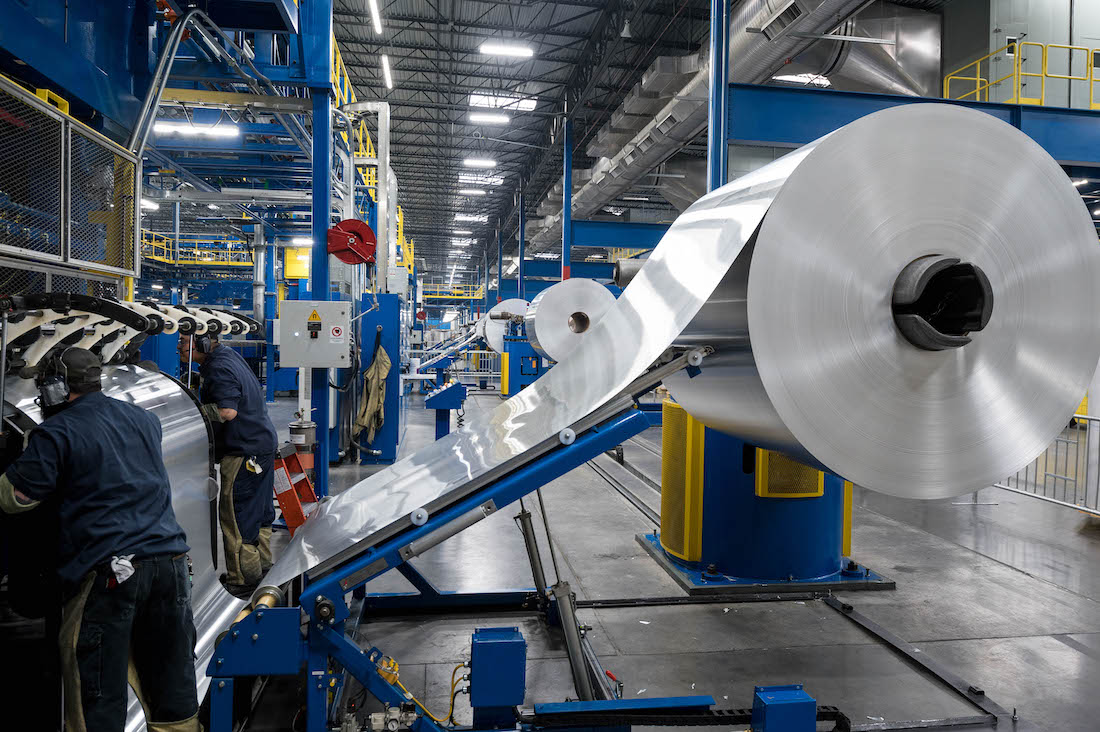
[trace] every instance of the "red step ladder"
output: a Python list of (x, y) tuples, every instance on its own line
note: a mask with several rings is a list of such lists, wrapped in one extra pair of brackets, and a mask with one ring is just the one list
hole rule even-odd
[(274, 463), (274, 491), (282, 514), (291, 535), (304, 523), (317, 499), (305, 469), (302, 465), (299, 453), (291, 443), (281, 447)]

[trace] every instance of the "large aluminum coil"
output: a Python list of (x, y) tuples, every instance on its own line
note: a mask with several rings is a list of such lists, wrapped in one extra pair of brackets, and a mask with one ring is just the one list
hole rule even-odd
[[(861, 120), (771, 166), (784, 178), (755, 237), (742, 251), (712, 297), (680, 336), (679, 343), (708, 343), (721, 347), (696, 380), (681, 373), (665, 381), (676, 400), (705, 424), (822, 467), (860, 485), (903, 497), (936, 498), (977, 490), (1019, 470), (1052, 443), (1079, 404), (1100, 357), (1100, 252), (1092, 219), (1064, 172), (1032, 139), (989, 115), (938, 104), (883, 112)], [(908, 264), (932, 255), (955, 258), (986, 275), (988, 324), (959, 346), (932, 351), (914, 344), (895, 321), (892, 305)], [(925, 304), (944, 312), (966, 300), (966, 281), (948, 278), (928, 281)], [(684, 215), (702, 215), (724, 200), (721, 194), (705, 197)]]
[(553, 285), (537, 294), (532, 300), (524, 318), (528, 340), (537, 353), (554, 361), (563, 361), (591, 331), (592, 327), (615, 301), (615, 297), (607, 288), (591, 279), (572, 278)]
[[(704, 196), (677, 218), (636, 277), (571, 355), (530, 386), (486, 415), (320, 505), (278, 560), (265, 582), (279, 585), (314, 567), (327, 566), (411, 525), (409, 515), (420, 507), (432, 512), (452, 501), (471, 480), (504, 472), (521, 455), (608, 402), (677, 340), (714, 345), (720, 352), (704, 360), (696, 391), (671, 378), (674, 393), (704, 419), (766, 447), (783, 449), (870, 488), (917, 498), (962, 494), (1010, 474), (1041, 452), (1067, 423), (1100, 358), (1099, 253), (1089, 213), (1063, 172), (1032, 140), (991, 116), (954, 105), (903, 105), (871, 115)], [(926, 352), (905, 341), (893, 321), (891, 305), (898, 276), (914, 259), (931, 254), (953, 255), (977, 263), (987, 276), (995, 303), (987, 326), (960, 348)], [(719, 407), (698, 404), (701, 395)]]
[(503, 353), (503, 340), (507, 330), (507, 320), (493, 319), (491, 316), (507, 313), (523, 317), (528, 307), (528, 302), (520, 298), (512, 298), (502, 301), (493, 306), (478, 322), (478, 331), (482, 336), (490, 349), (497, 353)]
[[(103, 370), (103, 392), (112, 398), (139, 405), (159, 418), (162, 429), (162, 451), (171, 484), (173, 509), (177, 520), (186, 533), (192, 572), (192, 608), (197, 631), (195, 669), (200, 700), (210, 683), (205, 669), (213, 653), (217, 635), (229, 625), (244, 603), (226, 592), (219, 580), (215, 560), (221, 549), (215, 507), (217, 485), (210, 480), (210, 442), (207, 426), (195, 402), (178, 382), (167, 376), (135, 366), (105, 366)], [(6, 416), (20, 432), (41, 423), (41, 412), (34, 400), (39, 396), (32, 379), (9, 377), (6, 384)], [(137, 732), (145, 728), (144, 712), (131, 692), (127, 710), (126, 732)]]

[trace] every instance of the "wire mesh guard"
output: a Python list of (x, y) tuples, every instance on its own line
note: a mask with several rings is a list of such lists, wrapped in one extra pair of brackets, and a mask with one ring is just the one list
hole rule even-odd
[(59, 260), (62, 256), (62, 166), (63, 126), (61, 120), (31, 106), (6, 90), (0, 88), (0, 246)]
[(7, 81), (0, 80), (0, 249), (40, 261), (62, 261), (78, 266), (136, 274), (137, 179), (139, 174), (137, 161), (120, 147), (86, 130), (79, 124), (49, 108), (32, 95)]
[(25, 295), (49, 292), (64, 292), (119, 299), (121, 294), (120, 284), (117, 278), (103, 277), (87, 274), (73, 274), (59, 268), (39, 268), (31, 269), (14, 262), (0, 263), (0, 295), (9, 294), (18, 294)]
[(73, 126), (70, 133), (70, 260), (127, 270), (134, 269), (136, 164), (107, 148)]

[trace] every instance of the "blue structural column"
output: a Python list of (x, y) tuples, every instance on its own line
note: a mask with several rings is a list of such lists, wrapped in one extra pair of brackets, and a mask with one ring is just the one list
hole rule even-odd
[(497, 295), (497, 301), (498, 303), (502, 301), (503, 281), (504, 276), (503, 263), (503, 235), (502, 230), (498, 228), (498, 272)]
[(519, 195), (519, 219), (518, 242), (517, 298), (524, 299), (524, 266), (525, 244), (525, 196), (522, 189)]
[(571, 214), (572, 172), (573, 138), (573, 124), (571, 119), (566, 118), (563, 131), (563, 197), (562, 220), (562, 256), (561, 277), (563, 281), (570, 278), (571, 272), (572, 223)]
[(265, 349), (266, 355), (266, 402), (275, 403), (275, 372), (274, 320), (277, 316), (277, 285), (275, 281), (277, 248), (273, 245), (268, 245), (266, 249), (265, 262), (265, 274), (264, 308), (266, 343)]
[(727, 93), (729, 74), (729, 0), (711, 0), (709, 118), (708, 124), (707, 187), (708, 192), (716, 189), (727, 183), (728, 146), (727, 139), (728, 116)]
[[(303, 18), (306, 74), (312, 101), (312, 241), (310, 281), (312, 299), (317, 300), (330, 300), (329, 256), (327, 249), (327, 232), (330, 224), (331, 208), (332, 144), (331, 65), (333, 56), (332, 37), (332, 0), (314, 0), (306, 5), (308, 18)], [(317, 425), (314, 490), (318, 498), (328, 495), (329, 419), (329, 378), (327, 368), (312, 369), (311, 394), (312, 419)]]

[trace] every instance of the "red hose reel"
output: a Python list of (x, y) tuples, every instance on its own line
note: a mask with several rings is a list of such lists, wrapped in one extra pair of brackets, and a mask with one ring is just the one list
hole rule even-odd
[(345, 219), (327, 231), (327, 252), (335, 256), (344, 263), (353, 265), (374, 263), (377, 243), (376, 237), (369, 225), (359, 219)]

